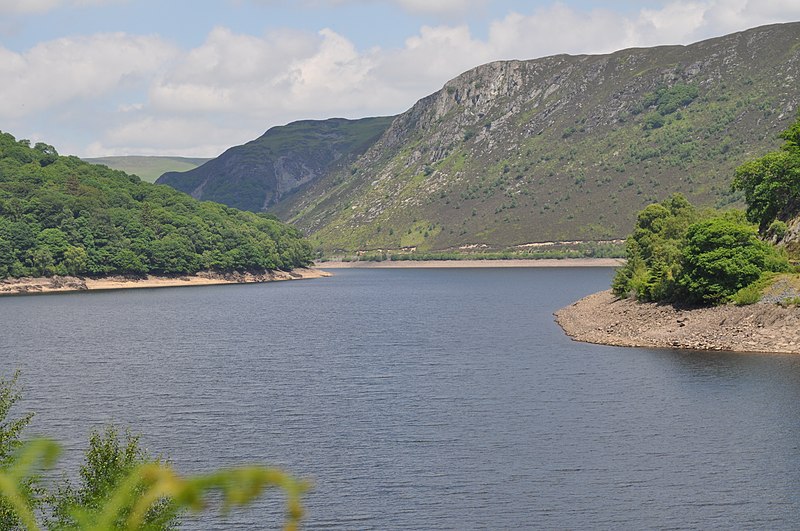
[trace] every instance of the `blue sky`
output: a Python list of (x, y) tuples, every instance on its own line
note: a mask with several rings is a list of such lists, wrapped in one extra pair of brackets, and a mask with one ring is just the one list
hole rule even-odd
[(63, 153), (90, 156), (133, 154), (215, 156), (228, 147), (253, 139), (270, 127), (300, 119), (349, 118), (400, 113), (468, 68), (493, 60), (535, 58), (558, 53), (605, 53), (628, 47), (688, 43), (765, 24), (800, 20), (800, 3), (795, 0), (551, 1), (477, 0), (0, 0), (0, 119), (0, 129), (20, 137), (52, 144)]

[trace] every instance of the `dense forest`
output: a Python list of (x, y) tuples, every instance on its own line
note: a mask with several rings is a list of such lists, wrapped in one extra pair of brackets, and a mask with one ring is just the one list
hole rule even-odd
[(84, 162), (77, 158), (60, 156), (51, 145), (15, 139), (11, 134), (0, 133), (0, 277), (68, 275), (87, 276), (165, 274), (191, 274), (202, 270), (239, 271), (288, 270), (311, 263), (311, 248), (296, 230), (278, 221), (274, 216), (240, 211), (220, 204), (198, 201), (169, 187), (142, 182), (138, 177)]

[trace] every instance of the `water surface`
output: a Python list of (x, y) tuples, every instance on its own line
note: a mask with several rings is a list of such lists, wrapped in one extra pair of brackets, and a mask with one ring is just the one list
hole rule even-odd
[[(253, 462), (275, 464), (315, 483), (307, 498), (307, 529), (786, 528), (800, 526), (800, 357), (614, 348), (571, 342), (553, 322), (552, 311), (610, 284), (611, 269), (550, 269), (338, 270), (333, 278), (254, 285), (175, 288), (1, 298), (0, 303), (0, 353), (5, 374), (20, 367), (25, 388), (24, 406), (37, 412), (30, 433), (48, 434), (66, 444), (65, 466), (75, 471), (90, 430), (112, 422), (139, 432), (151, 453), (168, 455), (177, 468), (188, 473)], [(251, 508), (224, 518), (187, 519), (190, 529), (279, 529), (282, 499), (272, 494)]]

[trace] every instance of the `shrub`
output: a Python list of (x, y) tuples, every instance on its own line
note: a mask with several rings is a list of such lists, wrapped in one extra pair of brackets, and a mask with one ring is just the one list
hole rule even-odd
[(719, 304), (727, 301), (736, 293), (759, 279), (764, 271), (785, 271), (789, 269), (788, 260), (769, 244), (758, 239), (756, 228), (735, 215), (722, 215), (692, 225), (687, 230), (686, 241), (683, 251), (683, 272), (679, 284), (685, 289), (688, 301), (707, 304)]

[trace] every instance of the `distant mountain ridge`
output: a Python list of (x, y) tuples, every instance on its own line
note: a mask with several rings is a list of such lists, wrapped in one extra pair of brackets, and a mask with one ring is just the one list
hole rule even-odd
[(256, 140), (229, 149), (221, 155), (197, 168), (186, 172), (167, 172), (156, 181), (160, 184), (166, 184), (200, 199), (219, 202), (245, 210), (264, 211), (299, 188), (355, 160), (385, 131), (394, 117), (379, 117), (353, 120), (335, 118), (321, 121), (307, 120), (272, 128)]
[(185, 171), (193, 169), (212, 159), (209, 158), (198, 158), (171, 156), (137, 156), (113, 156), (89, 158), (82, 158), (87, 163), (104, 165), (112, 169), (123, 171), (129, 174), (136, 175), (146, 182), (155, 182), (163, 173), (171, 171)]
[[(290, 194), (251, 207), (265, 208), (304, 230), (320, 248), (330, 251), (393, 249), (444, 250), (475, 247), (508, 248), (531, 242), (562, 240), (598, 240), (624, 237), (631, 229), (638, 209), (680, 191), (695, 203), (720, 206), (740, 201), (729, 189), (734, 167), (780, 145), (777, 135), (793, 119), (800, 100), (797, 84), (800, 73), (800, 22), (766, 26), (688, 45), (630, 49), (604, 55), (561, 55), (526, 61), (500, 61), (481, 66), (462, 74), (394, 119), (385, 131), (356, 161), (331, 167)], [(246, 187), (228, 187), (237, 201), (251, 194)], [(235, 172), (246, 173), (248, 162), (242, 160)], [(220, 173), (220, 179), (235, 182), (235, 176)]]

